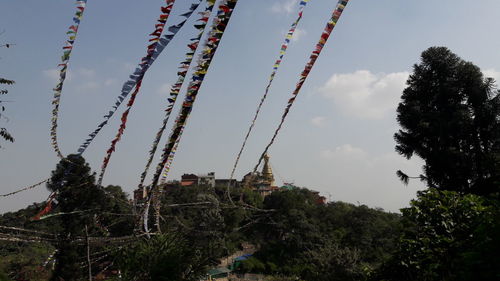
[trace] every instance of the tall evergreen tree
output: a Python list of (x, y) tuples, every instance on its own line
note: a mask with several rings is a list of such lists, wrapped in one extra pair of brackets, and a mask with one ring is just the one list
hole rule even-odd
[[(402, 128), (395, 135), (397, 152), (409, 159), (415, 154), (419, 156), (425, 161), (423, 178), (430, 187), (479, 194), (490, 194), (497, 191), (500, 184), (500, 96), (493, 79), (484, 77), (479, 68), (470, 62), (464, 61), (445, 47), (431, 47), (422, 53), (420, 63), (414, 65), (414, 69), (407, 82), (408, 87), (404, 91), (397, 112), (397, 119)], [(408, 178), (402, 172), (398, 171), (403, 180)]]
[(86, 252), (85, 245), (76, 242), (75, 238), (85, 236), (85, 227), (88, 226), (90, 230), (93, 230), (94, 220), (94, 214), (100, 210), (106, 203), (105, 191), (95, 185), (95, 175), (91, 173), (91, 169), (82, 156), (76, 155), (70, 155), (65, 159), (61, 160), (53, 172), (50, 180), (47, 186), (49, 190), (56, 193), (57, 207), (58, 211), (66, 214), (59, 217), (62, 226), (62, 230), (59, 234), (59, 238), (58, 251), (56, 257), (56, 265), (52, 280), (79, 280), (84, 273), (80, 264)]

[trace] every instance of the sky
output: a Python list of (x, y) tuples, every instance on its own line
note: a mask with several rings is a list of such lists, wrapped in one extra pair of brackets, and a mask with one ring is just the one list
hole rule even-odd
[[(393, 135), (399, 129), (396, 119), (396, 108), (406, 81), (422, 51), (432, 46), (446, 46), (462, 58), (479, 66), (487, 76), (500, 80), (500, 38), (495, 30), (500, 24), (498, 0), (418, 0), (351, 0), (300, 93), (279, 136), (269, 152), (277, 183), (289, 182), (321, 192), (326, 198), (377, 207), (396, 212), (407, 205), (425, 185), (417, 181), (404, 186), (395, 175), (399, 169), (413, 176), (421, 173), (422, 160), (415, 157), (409, 160), (395, 153)], [(179, 179), (183, 173), (202, 174), (214, 171), (217, 178), (228, 178), (237, 153), (266, 85), (285, 35), (297, 14), (299, 0), (240, 0), (200, 91), (174, 161), (169, 179)], [(15, 43), (11, 48), (0, 48), (0, 77), (16, 80), (16, 84), (9, 87), (5, 114), (10, 120), (0, 119), (0, 126), (8, 129), (16, 140), (13, 144), (3, 142), (0, 151), (0, 194), (8, 193), (48, 178), (59, 160), (50, 145), (50, 126), (52, 89), (57, 83), (57, 68), (68, 28), (75, 10), (74, 1), (0, 0), (0, 44)], [(74, 153), (89, 133), (94, 130), (120, 93), (121, 87), (146, 51), (148, 36), (153, 30), (162, 0), (135, 1), (129, 0), (89, 0), (73, 51), (60, 105), (59, 142), (63, 155)], [(103, 184), (120, 185), (128, 193), (136, 188), (155, 134), (161, 123), (170, 85), (175, 82), (178, 65), (184, 57), (187, 41), (195, 34), (192, 18), (145, 75), (142, 89), (130, 114), (126, 131), (111, 160)], [(275, 129), (302, 70), (337, 2), (333, 0), (310, 0), (276, 77), (236, 171), (237, 180), (252, 169)], [(94, 171), (98, 173), (105, 153), (118, 128), (122, 107), (90, 146), (84, 156)], [(49, 192), (43, 186), (9, 197), (0, 197), (0, 213), (16, 210), (47, 198)], [(177, 0), (169, 23), (177, 22), (192, 0)]]

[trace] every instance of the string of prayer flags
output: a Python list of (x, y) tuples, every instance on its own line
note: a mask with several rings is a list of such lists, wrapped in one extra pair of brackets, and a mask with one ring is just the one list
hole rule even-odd
[(207, 38), (196, 68), (193, 74), (181, 109), (178, 115), (168, 141), (163, 151), (162, 158), (156, 169), (156, 172), (153, 178), (152, 187), (156, 187), (160, 176), (164, 166), (167, 162), (169, 156), (178, 139), (180, 139), (183, 131), (193, 107), (196, 98), (205, 76), (209, 68), (223, 35), (238, 0), (223, 0), (218, 8), (217, 16), (214, 19), (213, 25)]
[[(116, 145), (120, 140), (125, 130), (128, 116), (142, 85), (142, 81), (145, 72), (140, 75), (135, 86), (135, 89), (127, 104), (127, 108), (122, 115), (119, 129), (115, 137), (112, 141), (110, 147), (107, 151), (101, 169), (101, 170), (97, 184), (101, 186), (105, 171), (109, 163), (111, 157), (116, 148)], [(156, 25), (156, 30), (150, 35), (154, 37), (149, 41), (154, 42), (148, 46), (148, 54), (141, 60), (144, 62), (149, 62), (154, 55), (155, 51), (153, 51), (159, 47), (161, 41), (160, 37), (163, 31), (165, 20), (166, 22), (164, 11), (170, 12), (172, 6), (174, 1), (170, 0), (167, 0), (167, 6), (162, 9), (162, 13), (158, 21), (161, 25), (160, 26)], [(173, 34), (168, 34), (172, 38), (177, 33), (187, 20), (187, 18), (180, 23), (172, 26), (167, 30)], [(198, 0), (199, 2), (191, 6), (188, 12), (183, 14), (190, 16), (200, 4), (202, 0)]]
[[(169, 171), (177, 150), (178, 145), (180, 141), (180, 138), (178, 138), (175, 143), (164, 167), (163, 170), (160, 180), (160, 184), (164, 184), (167, 178)], [(155, 224), (159, 232), (160, 230), (160, 209), (161, 207), (159, 199), (160, 194), (161, 190), (160, 191), (161, 186), (153, 190), (154, 194), (155, 193), (153, 196), (154, 205), (153, 205), (155, 212)], [(181, 133), (182, 135), (182, 133), (184, 129), (182, 129)]]
[(53, 206), (52, 205), (54, 199), (56, 195), (55, 191), (54, 193), (50, 194), (48, 199), (46, 200), (46, 204), (44, 208), (36, 215), (32, 218), (30, 219), (33, 221), (40, 220), (42, 216), (43, 216), (47, 214), (51, 211)]
[(162, 136), (164, 132), (170, 116), (180, 91), (184, 83), (188, 70), (191, 66), (195, 53), (197, 50), (210, 16), (215, 5), (215, 0), (208, 0), (206, 4), (207, 4), (205, 11), (197, 13), (201, 15), (195, 23), (195, 28), (199, 30), (198, 36), (191, 39), (192, 42), (188, 44), (189, 51), (186, 53), (185, 58), (180, 64), (178, 74), (177, 72), (178, 77), (176, 83), (171, 86), (167, 107), (165, 111), (165, 116), (162, 122), (162, 125), (158, 131), (155, 138), (150, 151), (149, 152), (149, 157), (143, 173), (141, 175), (140, 182), (138, 188), (142, 190), (144, 182)]
[[(142, 58), (138, 66), (135, 70), (132, 75), (129, 76), (130, 79), (126, 81), (122, 87), (121, 93), (118, 97), (112, 109), (104, 116), (104, 120), (98, 126), (89, 136), (82, 145), (78, 148), (78, 154), (82, 154), (103, 127), (107, 124), (109, 120), (134, 87), (136, 87), (141, 75), (145, 73), (150, 65), (153, 61), (151, 59), (155, 51), (158, 41), (150, 43), (147, 47), (147, 52), (146, 56)], [(172, 10), (175, 0), (166, 0), (166, 7), (161, 7), (161, 13), (158, 19), (158, 23), (155, 30), (152, 34), (153, 38), (156, 39), (160, 37), (163, 30)]]
[[(197, 65), (192, 76), (182, 107), (177, 117), (172, 131), (163, 152), (160, 163), (157, 166), (155, 174), (152, 182), (151, 189), (155, 192), (148, 192), (148, 202), (147, 207), (156, 193), (158, 181), (164, 167), (167, 162), (174, 147), (179, 141), (201, 86), (222, 38), (238, 0), (223, 0), (218, 8), (217, 15), (214, 19), (212, 26), (207, 38)], [(145, 211), (143, 215), (144, 227), (147, 234), (150, 231), (147, 227), (148, 211)], [(159, 216), (160, 203), (157, 198), (153, 203), (155, 207), (156, 216)], [(157, 224), (160, 221), (156, 219)], [(159, 231), (159, 224), (157, 228)]]
[[(149, 213), (149, 207), (152, 201), (154, 201), (155, 217), (155, 223), (159, 231), (160, 229), (159, 225), (160, 209), (160, 202), (158, 197), (160, 192), (160, 188), (153, 189), (153, 194), (149, 199), (145, 211), (143, 219), (144, 223), (144, 228), (147, 234), (149, 232), (146, 218)], [(170, 167), (173, 161), (180, 139), (177, 139), (176, 143), (175, 143), (164, 167), (163, 172), (161, 176), (160, 184), (164, 184), (168, 175), (169, 170), (170, 172)]]
[(164, 168), (161, 176), (160, 181), (161, 184), (165, 183), (167, 177), (170, 170), (171, 165), (175, 156), (180, 139), (178, 139), (174, 145)]
[(275, 132), (273, 136), (261, 155), (256, 166), (254, 168), (254, 172), (256, 172), (258, 167), (261, 163), (268, 150), (275, 140), (293, 104), (303, 85), (314, 65), (317, 59), (321, 53), (325, 45), (338, 21), (341, 16), (343, 11), (349, 0), (339, 0), (333, 12), (331, 17), (327, 23), (325, 28), (315, 48), (311, 54), (309, 60), (301, 74), (298, 82), (295, 89), (292, 94), (291, 98), (289, 100), (281, 119), (281, 121)]
[(31, 243), (35, 243), (46, 242), (53, 243), (57, 241), (55, 239), (51, 239), (33, 236), (19, 235), (13, 235), (0, 233), (0, 241), (16, 242)]
[(273, 66), (273, 70), (269, 78), (268, 84), (265, 89), (265, 92), (261, 99), (256, 111), (253, 119), (245, 137), (242, 145), (238, 153), (230, 175), (230, 180), (233, 179), (234, 175), (236, 169), (245, 146), (256, 122), (262, 106), (267, 96), (275, 76), (285, 54), (289, 44), (292, 38), (299, 23), (302, 18), (303, 12), (309, 0), (304, 0), (299, 2), (299, 10), (298, 15), (296, 19), (292, 24), (286, 36), (284, 43), (281, 45), (278, 59), (276, 61)]
[(55, 255), (58, 251), (57, 249), (55, 250), (51, 253), (43, 264), (42, 267), (45, 267), (51, 263), (54, 265), (55, 265)]
[[(191, 5), (187, 12), (182, 14), (185, 19), (178, 23), (167, 28), (170, 33), (165, 34), (162, 37), (148, 45), (147, 50), (147, 55), (143, 57), (137, 68), (134, 71), (129, 77), (130, 79), (124, 83), (120, 94), (109, 112), (104, 117), (104, 119), (80, 146), (78, 150), (78, 154), (83, 154), (90, 144), (100, 131), (107, 124), (118, 108), (130, 93), (134, 87), (137, 88), (138, 83), (142, 80), (147, 71), (183, 26), (191, 15), (198, 7), (202, 0), (196, 0), (197, 2)], [(159, 19), (159, 24), (155, 27), (164, 29), (166, 23), (174, 4), (175, 0), (166, 0), (167, 6), (162, 9), (162, 13)], [(154, 35), (159, 33), (155, 30)]]
[(46, 179), (42, 181), (34, 184), (30, 186), (20, 189), (16, 191), (5, 194), (0, 195), (0, 197), (5, 197), (13, 195), (27, 190), (32, 189), (36, 187), (40, 186), (44, 183), (48, 182), (49, 179)]
[(41, 215), (39, 214), (36, 219), (32, 219), (35, 220), (42, 220), (53, 217), (64, 215), (70, 215), (84, 213), (92, 211), (95, 211), (93, 210), (76, 210), (78, 211), (64, 212), (60, 212), (51, 214), (47, 214), (48, 212), (45, 213)]
[(67, 32), (68, 38), (63, 49), (63, 54), (61, 57), (61, 63), (57, 66), (60, 67), (59, 74), (59, 82), (53, 90), (54, 94), (52, 102), (53, 107), (52, 112), (50, 133), (52, 146), (58, 157), (62, 159), (64, 158), (60, 150), (58, 143), (57, 137), (57, 133), (59, 109), (60, 100), (65, 79), (66, 79), (68, 65), (79, 28), (82, 17), (86, 6), (87, 0), (76, 0), (76, 10), (75, 14), (73, 18), (73, 24), (69, 27)]

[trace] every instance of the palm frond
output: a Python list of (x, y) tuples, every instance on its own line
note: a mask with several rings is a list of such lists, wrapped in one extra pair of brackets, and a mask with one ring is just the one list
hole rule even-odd
[(399, 169), (396, 173), (396, 174), (401, 181), (406, 185), (410, 184), (409, 183), (409, 181), (410, 177), (406, 174), (404, 173), (400, 170)]

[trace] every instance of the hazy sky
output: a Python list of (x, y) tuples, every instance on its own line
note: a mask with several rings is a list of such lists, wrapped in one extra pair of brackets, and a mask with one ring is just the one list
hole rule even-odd
[[(398, 128), (395, 118), (395, 110), (407, 78), (422, 51), (431, 46), (446, 46), (463, 58), (473, 62), (489, 75), (500, 80), (500, 39), (498, 35), (500, 0), (439, 0), (351, 0), (303, 88), (275, 144), (270, 151), (272, 165), (279, 183), (286, 181), (320, 191), (331, 199), (364, 204), (393, 211), (405, 206), (423, 184), (415, 182), (406, 187), (395, 177), (395, 171), (401, 169), (413, 175), (419, 175), (422, 162), (417, 159), (407, 160), (395, 153), (393, 135)], [(182, 174), (215, 172), (218, 178), (228, 178), (236, 155), (265, 87), (285, 34), (296, 15), (299, 0), (240, 0), (200, 92), (174, 162), (169, 178), (178, 179)], [(14, 144), (3, 143), (0, 152), (0, 194), (7, 193), (49, 177), (58, 160), (50, 145), (49, 134), (52, 90), (57, 80), (57, 68), (68, 28), (75, 10), (73, 0), (0, 0), (0, 7), (0, 43), (16, 43), (11, 49), (0, 48), (0, 76), (17, 81), (5, 99), (12, 100), (5, 113), (11, 121), (0, 120), (2, 127), (7, 127), (16, 139)], [(152, 31), (163, 0), (89, 0), (72, 56), (61, 102), (59, 133), (60, 146), (64, 154), (73, 153), (112, 105), (128, 76), (145, 53), (148, 36)], [(175, 82), (177, 67), (186, 51), (186, 43), (195, 33), (191, 19), (147, 73), (142, 90), (130, 115), (127, 129), (112, 158), (103, 184), (119, 184), (128, 192), (136, 188), (155, 133), (160, 125), (170, 84)], [(333, 0), (310, 0), (295, 36), (284, 59), (236, 173), (238, 180), (253, 167), (278, 123), (289, 96), (337, 1)], [(121, 109), (91, 145), (84, 156), (97, 173), (105, 153), (118, 127)], [(44, 186), (6, 198), (0, 196), (0, 213), (21, 208), (32, 202), (43, 201), (48, 194)], [(179, 15), (190, 4), (191, 0), (177, 0), (172, 14)], [(176, 22), (173, 15), (168, 22)]]

